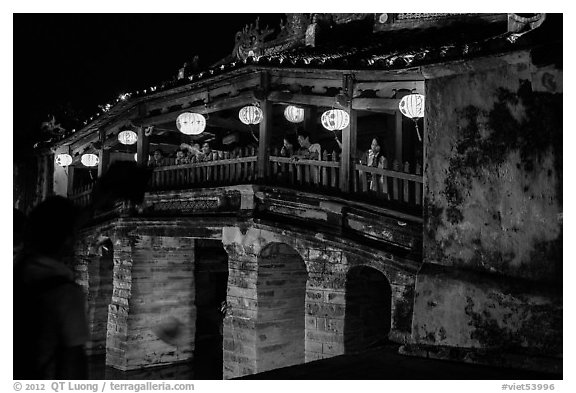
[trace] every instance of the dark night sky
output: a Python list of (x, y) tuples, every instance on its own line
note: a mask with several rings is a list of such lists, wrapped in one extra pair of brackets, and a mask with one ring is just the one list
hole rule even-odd
[[(205, 68), (231, 53), (234, 46), (235, 33), (256, 20), (257, 14), (14, 14), (14, 149), (31, 146), (37, 136), (40, 125), (50, 113), (60, 113), (66, 108), (79, 116), (83, 120), (99, 111), (98, 106), (112, 101), (121, 93), (138, 90), (172, 79), (184, 62), (190, 61), (195, 55), (199, 55), (201, 68)], [(278, 27), (283, 14), (260, 14), (260, 26)]]

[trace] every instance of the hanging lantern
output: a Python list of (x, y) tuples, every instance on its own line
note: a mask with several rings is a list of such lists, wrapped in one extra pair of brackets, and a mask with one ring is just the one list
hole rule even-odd
[(304, 119), (304, 109), (291, 105), (285, 108), (284, 115), (287, 120), (293, 123), (299, 123), (303, 121)]
[(324, 112), (321, 117), (321, 122), (324, 127), (328, 130), (333, 131), (337, 130), (341, 130), (345, 128), (349, 125), (350, 121), (349, 115), (346, 111), (339, 109), (333, 109)]
[(409, 94), (402, 98), (399, 104), (399, 109), (403, 115), (410, 118), (414, 121), (419, 141), (422, 141), (421, 135), (420, 135), (417, 122), (419, 118), (424, 117), (424, 109), (425, 99), (424, 95), (418, 94)]
[(126, 131), (121, 131), (118, 135), (118, 139), (122, 144), (127, 145), (131, 145), (137, 142), (138, 138), (137, 134), (133, 131), (129, 130), (124, 130)]
[[(137, 161), (138, 153), (134, 153), (134, 159), (137, 163), (138, 159)], [(148, 155), (148, 160), (150, 159), (150, 155)]]
[(262, 120), (263, 116), (262, 110), (256, 106), (250, 105), (251, 106), (246, 106), (242, 108), (239, 112), (239, 118), (242, 123), (249, 125), (254, 124), (258, 124)]
[(205, 130), (206, 126), (206, 118), (202, 114), (186, 112), (179, 115), (176, 121), (177, 129), (184, 134), (189, 135), (199, 135)]
[(62, 167), (66, 167), (70, 165), (71, 164), (73, 160), (71, 156), (68, 154), (58, 154), (55, 161), (56, 163), (57, 164)]
[(97, 155), (93, 154), (83, 154), (81, 158), (81, 162), (84, 166), (91, 167), (97, 166), (99, 162), (99, 159)]

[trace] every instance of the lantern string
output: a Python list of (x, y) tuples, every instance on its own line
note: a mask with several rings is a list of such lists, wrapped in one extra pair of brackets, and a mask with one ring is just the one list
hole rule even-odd
[(255, 141), (259, 143), (259, 139), (256, 136), (253, 130), (252, 125), (253, 124), (250, 124), (248, 125), (252, 136), (255, 140)]
[(417, 118), (412, 119), (414, 120), (415, 127), (416, 129), (419, 142), (422, 142), (422, 139), (420, 134), (419, 129), (417, 122)]

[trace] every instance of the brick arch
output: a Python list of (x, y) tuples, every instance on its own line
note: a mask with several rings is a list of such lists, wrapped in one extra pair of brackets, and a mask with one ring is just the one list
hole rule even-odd
[(294, 248), (287, 244), (280, 242), (270, 242), (262, 249), (258, 257), (256, 289), (258, 302), (258, 308), (256, 324), (256, 340), (257, 368), (258, 372), (305, 363), (305, 305), (307, 274), (306, 266), (302, 257)]

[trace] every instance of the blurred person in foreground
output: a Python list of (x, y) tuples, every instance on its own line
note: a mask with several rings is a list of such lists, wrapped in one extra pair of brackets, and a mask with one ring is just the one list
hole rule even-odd
[(25, 256), (14, 266), (14, 379), (88, 379), (87, 359), (85, 349), (89, 337), (84, 294), (80, 286), (75, 283), (74, 274), (65, 261), (70, 260), (73, 253), (75, 238), (79, 222), (79, 211), (70, 200), (62, 197), (50, 197), (35, 207), (30, 214), (24, 240)]

